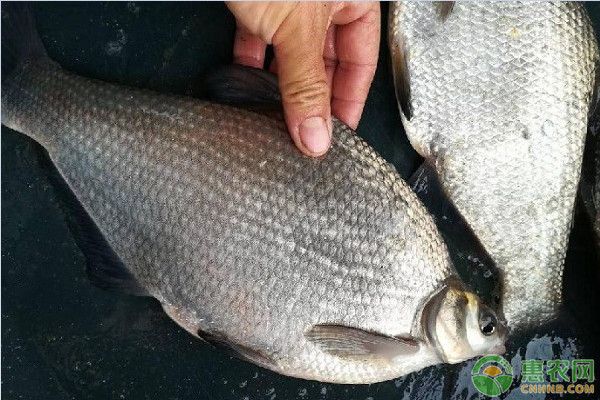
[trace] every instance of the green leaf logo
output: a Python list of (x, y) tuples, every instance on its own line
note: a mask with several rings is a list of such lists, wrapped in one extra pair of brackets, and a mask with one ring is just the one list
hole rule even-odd
[(498, 396), (508, 390), (513, 381), (513, 369), (509, 362), (501, 356), (497, 355), (488, 355), (481, 358), (476, 362), (471, 371), (473, 384), (478, 391), (483, 394), (492, 397)]

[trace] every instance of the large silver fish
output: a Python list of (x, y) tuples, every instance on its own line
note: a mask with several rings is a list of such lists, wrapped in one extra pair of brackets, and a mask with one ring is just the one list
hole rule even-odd
[[(99, 284), (157, 298), (169, 316), (194, 335), (215, 344), (224, 345), (254, 363), (290, 376), (340, 383), (370, 383), (389, 379), (441, 362), (458, 362), (487, 352), (502, 352), (506, 332), (494, 313), (460, 283), (433, 220), (398, 173), (345, 125), (335, 121), (331, 151), (320, 161), (304, 157), (292, 145), (282, 121), (236, 108), (191, 99), (126, 88), (80, 77), (66, 71), (46, 57), (39, 42), (24, 33), (21, 55), (25, 57), (2, 83), (2, 123), (40, 142), (83, 208), (79, 211), (77, 236), (88, 259), (90, 276)], [(25, 25), (15, 10), (16, 26)]]
[(590, 102), (598, 53), (593, 31), (585, 10), (578, 3), (514, 2), (417, 2), (395, 3), (390, 10), (389, 37), (394, 66), (396, 89), (406, 132), (413, 146), (435, 170), (445, 191), (503, 272), (503, 310), (509, 325), (516, 328), (534, 325), (552, 318), (560, 306), (563, 266), (579, 178)]

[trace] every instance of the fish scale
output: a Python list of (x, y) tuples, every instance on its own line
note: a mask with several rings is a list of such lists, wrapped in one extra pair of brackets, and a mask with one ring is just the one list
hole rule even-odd
[(579, 177), (590, 102), (598, 60), (598, 51), (592, 27), (583, 7), (577, 3), (529, 2), (456, 2), (447, 16), (441, 16), (438, 4), (402, 2), (394, 5), (390, 13), (390, 45), (395, 66), (396, 80), (405, 128), (411, 143), (435, 168), (445, 191), (504, 274), (503, 310), (509, 324), (516, 328), (534, 326), (554, 317), (561, 304), (562, 273)]
[(229, 340), (262, 349), (278, 363), (276, 370), (292, 375), (331, 381), (360, 382), (388, 379), (437, 361), (434, 350), (424, 346), (423, 357), (406, 365), (380, 365), (343, 359), (325, 354), (305, 339), (304, 332), (317, 323), (338, 323), (391, 335), (411, 335), (418, 313), (425, 300), (455, 274), (444, 245), (430, 216), (394, 170), (346, 127), (336, 121), (332, 149), (322, 161), (301, 156), (290, 141), (282, 123), (254, 113), (190, 99), (160, 95), (101, 83), (72, 75), (47, 60), (27, 66), (3, 90), (3, 123), (30, 135), (45, 146), (53, 162), (123, 263), (148, 292), (200, 330), (226, 332)]

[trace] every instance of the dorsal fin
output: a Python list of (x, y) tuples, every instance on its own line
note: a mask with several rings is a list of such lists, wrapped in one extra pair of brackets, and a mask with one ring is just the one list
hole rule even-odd
[(220, 103), (234, 105), (275, 108), (281, 108), (281, 96), (279, 90), (277, 78), (274, 74), (264, 70), (235, 64), (231, 64), (220, 68), (207, 75), (204, 82), (203, 90), (208, 99)]

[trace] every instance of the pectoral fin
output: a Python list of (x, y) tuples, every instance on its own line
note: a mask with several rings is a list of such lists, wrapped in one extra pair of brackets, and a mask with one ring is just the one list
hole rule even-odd
[(396, 357), (408, 356), (416, 353), (419, 349), (419, 342), (410, 336), (410, 338), (389, 336), (356, 328), (339, 325), (327, 325), (314, 325), (310, 330), (305, 333), (305, 337), (324, 351), (329, 354), (343, 358), (374, 358), (386, 360), (390, 360)]

